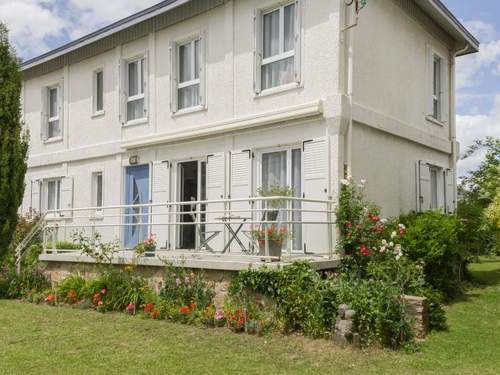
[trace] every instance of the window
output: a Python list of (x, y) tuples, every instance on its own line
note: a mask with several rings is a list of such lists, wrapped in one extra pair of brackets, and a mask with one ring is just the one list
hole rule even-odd
[[(300, 198), (302, 195), (302, 150), (299, 148), (288, 148), (282, 150), (270, 152), (263, 152), (261, 155), (261, 186), (263, 190), (268, 190), (275, 186), (286, 187), (292, 187), (294, 196)], [(292, 245), (294, 250), (302, 249), (302, 225), (297, 223), (293, 225), (293, 238)], [(302, 220), (301, 210), (301, 201), (294, 201), (292, 209), (298, 210), (293, 212), (293, 222), (299, 222)], [(281, 212), (280, 221), (286, 221), (285, 212)]]
[(127, 62), (127, 115), (126, 117), (128, 121), (144, 118), (145, 116), (145, 58)]
[(200, 105), (200, 69), (201, 65), (200, 42), (199, 38), (178, 46), (178, 75), (179, 79), (178, 88), (178, 109), (183, 109), (193, 107)]
[(295, 2), (272, 10), (267, 12), (262, 15), (262, 51), (261, 74), (261, 87), (263, 90), (293, 82), (295, 79), (295, 74), (296, 24), (295, 17), (296, 7)]
[(60, 136), (60, 130), (59, 107), (59, 88), (60, 87), (57, 86), (48, 88), (48, 119), (47, 126), (46, 139), (54, 138)]
[(434, 54), (433, 57), (433, 95), (432, 99), (433, 103), (432, 110), (432, 117), (440, 121), (442, 118), (442, 80), (441, 76), (442, 72), (442, 59), (438, 56)]
[(51, 180), (47, 180), (46, 187), (46, 210), (59, 210), (61, 206), (60, 207), (61, 195), (61, 179), (53, 179)]
[(102, 114), (104, 110), (104, 102), (103, 104), (104, 99), (103, 97), (104, 93), (103, 80), (104, 78), (103, 73), (102, 69), (94, 72), (94, 78), (93, 109), (93, 114)]
[(93, 200), (92, 204), (96, 207), (102, 207), (103, 205), (103, 176), (102, 172), (97, 172), (93, 174)]

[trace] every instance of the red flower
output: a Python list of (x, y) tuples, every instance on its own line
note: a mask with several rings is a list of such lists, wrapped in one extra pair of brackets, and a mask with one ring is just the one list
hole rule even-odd
[(370, 249), (366, 248), (366, 246), (362, 244), (361, 246), (360, 244), (360, 249), (359, 249), (361, 254), (366, 257), (368, 257), (370, 254)]
[(144, 312), (146, 313), (152, 310), (154, 306), (152, 303), (149, 303), (145, 305), (144, 308)]
[(151, 319), (152, 318), (156, 318), (158, 314), (160, 309), (158, 308), (154, 309), (150, 314)]
[(135, 304), (131, 303), (129, 303), (127, 307), (127, 311), (130, 313), (133, 313), (135, 309)]
[(346, 225), (347, 228), (352, 228), (352, 226), (353, 226), (351, 222), (347, 222)]
[(186, 314), (190, 312), (190, 307), (188, 306), (183, 306), (183, 307), (179, 309), (179, 313), (182, 314)]

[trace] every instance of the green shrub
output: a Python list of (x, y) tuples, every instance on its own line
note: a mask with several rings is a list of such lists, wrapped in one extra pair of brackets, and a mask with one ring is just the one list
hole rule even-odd
[(160, 297), (175, 306), (181, 307), (196, 304), (196, 309), (201, 310), (210, 305), (215, 294), (214, 287), (208, 283), (202, 273), (194, 273), (185, 268), (167, 265), (164, 276), (163, 282), (163, 286), (160, 292)]
[(70, 303), (74, 303), (81, 300), (86, 298), (90, 298), (87, 281), (82, 277), (78, 275), (71, 275), (62, 280), (57, 286), (56, 289), (59, 300), (62, 300)]
[(285, 332), (298, 331), (313, 337), (323, 336), (330, 332), (332, 317), (326, 317), (323, 305), (324, 284), (319, 274), (306, 262), (296, 262), (281, 270), (272, 270), (268, 269), (240, 271), (233, 279), (229, 289), (229, 293), (232, 299), (243, 299), (247, 293), (256, 292), (275, 300), (276, 306), (277, 319)]
[(98, 310), (103, 312), (108, 311), (125, 311), (131, 304), (135, 311), (142, 305), (149, 300), (153, 292), (144, 278), (138, 276), (134, 276), (131, 272), (126, 271), (122, 272), (118, 270), (110, 270), (102, 273), (95, 279), (88, 281), (85, 294), (87, 298), (91, 298), (92, 303)]
[(38, 293), (48, 288), (50, 288), (51, 284), (49, 280), (43, 271), (43, 270), (37, 267), (22, 270), (20, 274), (16, 274), (13, 270), (9, 272), (8, 279), (9, 285), (7, 295), (10, 298), (20, 298), (32, 293)]
[(441, 292), (448, 298), (456, 296), (460, 291), (467, 261), (464, 250), (459, 241), (458, 235), (461, 229), (460, 223), (455, 216), (443, 214), (435, 211), (413, 214), (401, 217), (400, 221), (405, 223), (407, 229), (402, 241), (405, 254), (411, 260), (423, 263), (425, 278), (428, 285)]

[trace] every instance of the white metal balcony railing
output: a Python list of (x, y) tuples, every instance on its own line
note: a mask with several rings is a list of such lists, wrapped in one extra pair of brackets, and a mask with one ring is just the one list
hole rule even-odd
[(169, 251), (196, 252), (219, 255), (236, 254), (244, 256), (257, 256), (264, 260), (275, 260), (279, 257), (269, 251), (273, 246), (272, 233), (282, 233), (284, 238), (281, 248), (282, 258), (298, 254), (321, 255), (330, 258), (334, 256), (335, 223), (334, 218), (334, 201), (326, 200), (317, 200), (284, 196), (238, 199), (226, 199), (179, 202), (152, 203), (136, 205), (120, 205), (63, 209), (48, 211), (43, 216), (43, 223), (40, 228), (42, 234), (44, 253), (78, 253), (82, 251), (71, 248), (65, 249), (64, 245), (74, 240), (74, 234), (78, 232), (92, 239), (98, 232), (104, 241), (118, 241), (120, 255), (126, 257), (136, 245), (153, 234), (156, 238), (156, 249), (150, 256), (160, 256)]

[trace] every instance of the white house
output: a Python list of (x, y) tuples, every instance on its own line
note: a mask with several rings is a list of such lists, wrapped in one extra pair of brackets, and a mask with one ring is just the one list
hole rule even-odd
[[(158, 238), (158, 247), (167, 250), (188, 250), (207, 245), (217, 253), (234, 237), (223, 220), (227, 211), (247, 220), (236, 238), (241, 240), (251, 224), (259, 221), (261, 202), (247, 199), (257, 196), (257, 189), (276, 185), (293, 187), (295, 198), (280, 217), (294, 231), (287, 247), (290, 252), (327, 254), (336, 234), (330, 223), (330, 202), (335, 202), (342, 178), (347, 174), (367, 180), (367, 196), (382, 207), (384, 216), (436, 208), (451, 212), (455, 205), (456, 187), (454, 171), (458, 152), (455, 131), (455, 59), (478, 50), (478, 42), (439, 0), (368, 0), (366, 6), (355, 0), (168, 0), (24, 63), (23, 116), (32, 137), (23, 210), (52, 211), (45, 219), (58, 225), (61, 240), (74, 228), (100, 228), (107, 238), (119, 238), (124, 248), (130, 248), (153, 232)], [(161, 203), (207, 200), (211, 203), (168, 206)], [(201, 235), (193, 225), (182, 225), (191, 222), (203, 226)], [(233, 251), (241, 250), (236, 240), (228, 247)], [(183, 214), (196, 208), (196, 215)], [(203, 239), (215, 233), (208, 243)]]

